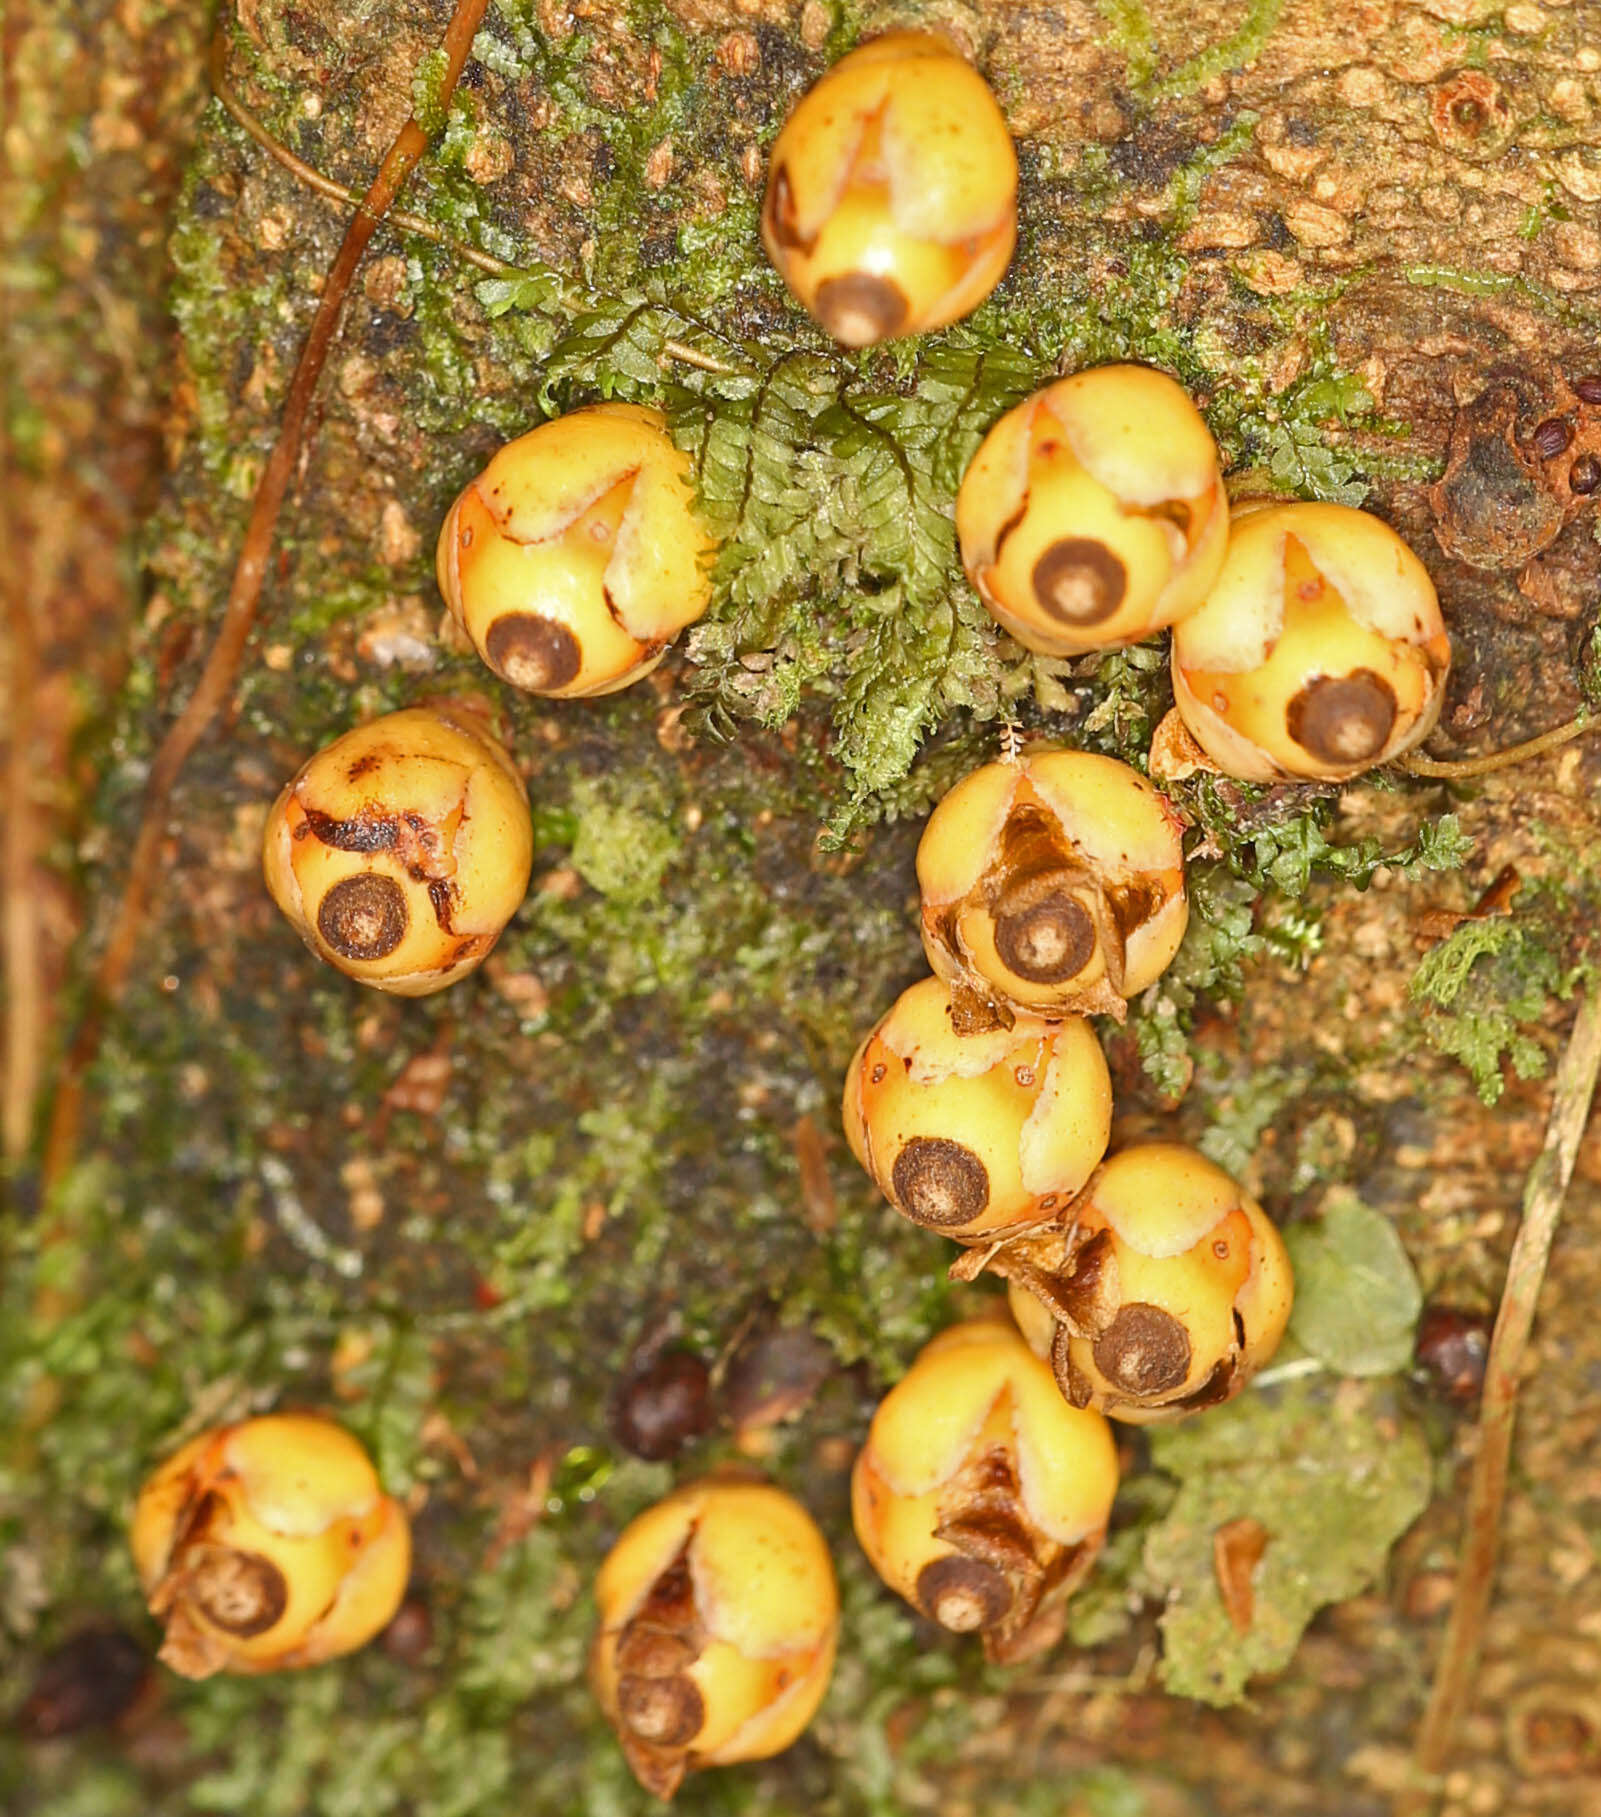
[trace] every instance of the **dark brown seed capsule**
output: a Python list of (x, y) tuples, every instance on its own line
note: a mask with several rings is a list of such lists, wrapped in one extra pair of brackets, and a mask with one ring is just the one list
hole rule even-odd
[(1302, 689), (1286, 708), (1286, 726), (1292, 739), (1319, 760), (1334, 764), (1356, 764), (1370, 760), (1384, 748), (1395, 723), (1397, 704), (1394, 692), (1380, 676), (1364, 668), (1344, 677), (1319, 677)]
[(908, 317), (909, 303), (905, 295), (893, 281), (867, 273), (850, 273), (824, 281), (818, 288), (815, 306), (816, 317), (834, 338), (849, 347), (867, 346), (897, 334)]
[(1133, 1396), (1148, 1397), (1170, 1392), (1180, 1386), (1188, 1373), (1192, 1350), (1189, 1335), (1183, 1324), (1166, 1311), (1149, 1303), (1135, 1302), (1123, 1307), (1107, 1330), (1095, 1342), (1092, 1353), (1097, 1368), (1116, 1387)]
[(422, 1597), (414, 1594), (407, 1596), (380, 1637), (380, 1644), (387, 1655), (401, 1665), (414, 1666), (422, 1663), (431, 1648), (433, 1636), (431, 1612), (427, 1603)]
[(724, 1413), (737, 1430), (775, 1425), (800, 1413), (810, 1402), (834, 1366), (831, 1348), (804, 1326), (761, 1325), (736, 1349), (723, 1376), (721, 1397)]
[(1458, 1405), (1471, 1406), (1479, 1399), (1487, 1361), (1492, 1323), (1488, 1315), (1444, 1305), (1426, 1307), (1418, 1326), (1414, 1355), (1419, 1368), (1429, 1385)]
[(989, 1200), (989, 1178), (982, 1161), (965, 1146), (945, 1138), (914, 1137), (901, 1148), (892, 1169), (892, 1188), (897, 1205), (914, 1221), (936, 1228), (962, 1225), (981, 1215)]
[(395, 950), (405, 936), (409, 918), (404, 891), (394, 879), (374, 873), (363, 873), (340, 880), (326, 893), (318, 909), (317, 924), (322, 937), (333, 950), (348, 959), (362, 961), (381, 959)]
[(1035, 563), (1030, 580), (1038, 603), (1046, 613), (1064, 623), (1077, 626), (1098, 624), (1116, 613), (1126, 594), (1127, 572), (1121, 560), (1102, 543), (1094, 539), (1074, 537), (1058, 540), (1045, 550)]
[(629, 1452), (648, 1461), (666, 1461), (677, 1455), (684, 1445), (706, 1431), (712, 1422), (709, 1372), (704, 1362), (687, 1349), (666, 1349), (624, 1379), (613, 1402), (611, 1428), (614, 1438)]
[(1076, 976), (1089, 961), (1097, 945), (1094, 919), (1081, 902), (1049, 877), (1031, 879), (1020, 889), (1006, 891), (996, 903), (994, 931), (997, 954), (1011, 971), (1031, 982), (1054, 983)]
[(1572, 389), (1576, 396), (1587, 404), (1601, 404), (1601, 375), (1588, 375), (1573, 381)]
[(1569, 476), (1569, 487), (1575, 495), (1587, 496), (1595, 492), (1601, 484), (1601, 463), (1593, 454), (1584, 454), (1574, 461)]
[(927, 1564), (917, 1576), (916, 1601), (929, 1617), (951, 1632), (970, 1633), (991, 1627), (1004, 1618), (1014, 1602), (1013, 1589), (1001, 1571), (978, 1560), (959, 1555), (951, 1555)]
[(33, 1687), (15, 1718), (16, 1729), (27, 1739), (46, 1740), (113, 1723), (131, 1708), (150, 1677), (150, 1659), (142, 1647), (129, 1635), (113, 1628), (82, 1631), (47, 1654), (41, 1663)]
[(1550, 459), (1564, 452), (1571, 443), (1573, 436), (1573, 426), (1563, 419), (1551, 418), (1540, 423), (1531, 436), (1530, 446), (1541, 459)]
[(270, 1630), (281, 1618), (288, 1604), (287, 1580), (271, 1561), (260, 1555), (220, 1546), (205, 1546), (192, 1556), (186, 1567), (186, 1586), (189, 1596), (210, 1623), (239, 1638), (253, 1638)]
[(653, 1678), (629, 1674), (620, 1678), (618, 1685), (619, 1717), (626, 1728), (642, 1740), (659, 1747), (683, 1747), (693, 1740), (705, 1723), (704, 1703), (696, 1684), (684, 1676)]
[(582, 666), (582, 649), (572, 632), (563, 624), (536, 614), (510, 613), (495, 621), (485, 638), (485, 652), (490, 665), (510, 684), (526, 691), (541, 692), (564, 687), (573, 681)]

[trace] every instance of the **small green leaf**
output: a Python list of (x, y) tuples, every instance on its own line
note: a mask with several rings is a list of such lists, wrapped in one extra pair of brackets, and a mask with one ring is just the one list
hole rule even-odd
[(1296, 1280), (1296, 1301), (1289, 1331), (1303, 1347), (1342, 1375), (1365, 1376), (1385, 1374), (1404, 1368), (1411, 1355), (1422, 1295), (1412, 1265), (1390, 1221), (1352, 1194), (1332, 1195), (1318, 1224), (1294, 1226), (1285, 1233)]
[[(1145, 1566), (1168, 1590), (1168, 1605), (1160, 1621), (1166, 1650), (1161, 1673), (1169, 1691), (1219, 1706), (1238, 1702), (1252, 1676), (1278, 1671), (1288, 1662), (1315, 1611), (1360, 1592), (1379, 1576), (1391, 1545), (1423, 1510), (1431, 1493), (1431, 1460), (1419, 1429), (1400, 1414), (1392, 1383), (1343, 1381), (1327, 1376), (1276, 1391), (1255, 1392), (1184, 1425), (1152, 1433), (1153, 1462), (1182, 1480), (1173, 1508), (1146, 1541)], [(1267, 1544), (1253, 1575), (1254, 1604), (1248, 1629), (1239, 1632), (1226, 1612), (1216, 1580), (1212, 1545), (1217, 1528), (1242, 1516), (1256, 1519), (1267, 1531)]]

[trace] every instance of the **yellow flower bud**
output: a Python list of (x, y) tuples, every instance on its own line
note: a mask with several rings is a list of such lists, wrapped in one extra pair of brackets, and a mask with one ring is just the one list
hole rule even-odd
[(1142, 640), (1195, 609), (1219, 573), (1227, 538), (1228, 508), (1215, 445), (1205, 423), (1181, 387), (1162, 373), (1137, 365), (1112, 365), (1082, 372), (1038, 391), (995, 423), (963, 476), (956, 503), (956, 525), (965, 569), (992, 616), (1026, 648), (1058, 657), (1114, 648)]
[(795, 296), (836, 340), (855, 348), (944, 326), (975, 310), (1001, 280), (1015, 245), (1017, 164), (1004, 118), (984, 80), (940, 37), (903, 30), (871, 40), (833, 66), (795, 107), (773, 147), (761, 231), (769, 257)]
[(473, 970), (490, 951), (526, 892), (532, 859), (532, 828), (523, 784), (508, 754), (470, 713), (447, 707), (409, 709), (379, 718), (342, 736), (309, 760), (279, 795), (267, 820), (263, 856), (265, 880), (274, 900), (313, 952), (356, 980), (394, 994), (416, 996), (436, 992)]
[(1084, 1577), (1101, 1545), (1118, 1481), (1116, 1449), (1104, 1418), (1066, 1404), (1051, 1372), (1008, 1323), (981, 1318), (949, 1329), (924, 1349), (904, 1378), (879, 1405), (853, 1474), (853, 1516), (860, 1544), (885, 1582), (924, 1614), (954, 1632), (981, 1632), (988, 1657), (999, 1662), (1025, 1658), (1051, 1645), (1060, 1633), (1063, 1601)]
[(975, 1026), (953, 1022), (951, 990), (933, 977), (909, 988), (865, 1040), (848, 1069), (843, 1109), (847, 1139), (880, 1190), (907, 1218), (964, 1242), (982, 1241), (999, 1228), (1046, 1217), (1076, 1194), (1099, 1163), (1109, 1140), (1112, 1102), (1108, 1068), (1092, 1028), (1077, 1016), (1052, 1024), (1026, 1014), (1014, 1017), (1009, 1027), (990, 1017)]
[(702, 616), (710, 600), (711, 539), (695, 510), (688, 459), (673, 445), (660, 412), (629, 404), (606, 403), (568, 412), (504, 446), (455, 500), (441, 531), (436, 558), (438, 585), (450, 610), (490, 669), (520, 690), (559, 699), (613, 693), (651, 672), (676, 633)]
[(1195, 1151), (1175, 1144), (1150, 1144), (1127, 1149), (1106, 1162), (1054, 1230), (1021, 1237), (993, 1258), (994, 1270), (1010, 1279), (1013, 1309), (1035, 1353), (1048, 1353), (1062, 1391), (1076, 1407), (1095, 1407), (1127, 1423), (1162, 1423), (1231, 1398), (1275, 1352), (1293, 1305), (1293, 1280), (1286, 1250), (1273, 1223), (1224, 1171)]
[(340, 1426), (314, 1415), (272, 1415), (209, 1431), (182, 1447), (148, 1479), (138, 1498), (129, 1535), (135, 1564), (151, 1612), (163, 1621), (167, 1632), (159, 1658), (185, 1677), (204, 1678), (217, 1672), (256, 1673), (314, 1665), (362, 1647), (389, 1623), (404, 1595), (410, 1567), (410, 1530), (401, 1504), (383, 1494), (372, 1464), (358, 1442)]
[(1435, 726), (1443, 700), (1451, 650), (1434, 589), (1422, 565), (1396, 532), (1370, 514), (1334, 504), (1296, 503), (1237, 512), (1225, 562), (1203, 605), (1174, 630), (1172, 673), (1177, 708), (1187, 729), (1218, 768), (1241, 780), (1343, 780), (1413, 750)]
[(794, 1743), (816, 1712), (831, 1676), (838, 1626), (837, 1590), (826, 1544), (811, 1518), (795, 1499), (765, 1482), (711, 1478), (683, 1487), (629, 1524), (601, 1567), (595, 1589), (601, 1624), (591, 1655), (591, 1682), (637, 1779), (653, 1794), (669, 1799), (689, 1770), (769, 1757)]
[(1187, 924), (1181, 821), (1154, 786), (1123, 763), (1091, 753), (1035, 748), (1018, 761), (991, 763), (967, 776), (942, 798), (929, 821), (917, 853), (924, 946), (933, 970), (954, 988), (1043, 1016), (1101, 1013), (1124, 1019), (1127, 1001), (1155, 981), (1173, 960)]

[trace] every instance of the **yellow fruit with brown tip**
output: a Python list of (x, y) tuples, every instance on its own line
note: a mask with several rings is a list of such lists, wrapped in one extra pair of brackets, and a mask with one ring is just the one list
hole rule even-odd
[(797, 104), (773, 145), (761, 230), (769, 257), (797, 299), (838, 342), (858, 348), (944, 326), (975, 310), (1002, 278), (1016, 242), (1017, 163), (1005, 121), (987, 84), (946, 40), (931, 34), (899, 30), (871, 40), (836, 63)]
[(263, 1416), (206, 1432), (182, 1447), (149, 1478), (138, 1496), (129, 1538), (147, 1604), (167, 1630), (159, 1657), (181, 1675), (200, 1679), (218, 1672), (259, 1673), (314, 1665), (362, 1647), (390, 1622), (404, 1595), (410, 1568), (410, 1529), (401, 1504), (383, 1493), (372, 1463), (356, 1438), (329, 1420), (309, 1414)]
[(1062, 1603), (1090, 1568), (1103, 1540), (1118, 1481), (1117, 1451), (1104, 1417), (1066, 1404), (1048, 1366), (1037, 1358), (1008, 1321), (982, 1318), (952, 1327), (935, 1339), (879, 1405), (853, 1474), (853, 1517), (863, 1550), (888, 1585), (927, 1616), (955, 1633), (979, 1633), (992, 1660), (1025, 1659), (1049, 1646), (1061, 1632)]
[(1152, 984), (1173, 960), (1188, 922), (1180, 818), (1154, 786), (1128, 766), (1097, 754), (1035, 747), (1013, 761), (991, 763), (966, 776), (935, 806), (917, 851), (924, 947), (933, 970), (956, 991), (1044, 1017), (1106, 1013), (1123, 1020), (1127, 1001)]
[(967, 467), (956, 500), (956, 524), (964, 568), (993, 618), (1025, 647), (1049, 655), (1068, 656), (1135, 643), (1180, 620), (1199, 605), (1221, 568), (1228, 531), (1228, 506), (1213, 436), (1184, 390), (1164, 373), (1139, 365), (1109, 365), (1080, 372), (1035, 393), (996, 422)]
[(602, 1565), (595, 1589), (601, 1624), (591, 1654), (591, 1681), (635, 1775), (648, 1791), (669, 1799), (690, 1770), (770, 1757), (795, 1742), (815, 1713), (831, 1676), (838, 1629), (838, 1595), (828, 1548), (811, 1517), (792, 1496), (766, 1482), (713, 1477), (683, 1487), (629, 1523)]
[(695, 507), (688, 458), (674, 446), (661, 413), (633, 404), (603, 403), (567, 412), (505, 445), (456, 499), (442, 527), (435, 556), (438, 586), (453, 615), (490, 669), (519, 690), (556, 698), (583, 698), (615, 692), (651, 672), (677, 633), (703, 615), (712, 597), (709, 567), (714, 545)]
[(1276, 1351), (1293, 1307), (1294, 1282), (1284, 1242), (1264, 1212), (1223, 1170), (1194, 1150), (1176, 1143), (1132, 1146), (1106, 1161), (1054, 1230), (1032, 1233), (1000, 1251), (989, 1264), (1009, 1281), (1013, 1311), (1035, 1353), (1048, 1356), (1062, 1391), (1075, 1406), (1092, 1407), (1129, 1423), (1163, 1423), (1232, 1398)]
[(313, 952), (355, 980), (393, 994), (419, 996), (442, 989), (479, 966), (524, 898), (532, 864), (532, 828), (523, 783), (509, 756), (477, 716), (458, 707), (403, 709), (348, 732), (311, 758), (283, 789), (268, 816), (263, 845), (264, 875), (272, 897)]
[(1081, 1017), (1049, 1023), (1030, 1015), (958, 1021), (948, 985), (932, 977), (908, 989), (867, 1037), (847, 1071), (843, 1118), (849, 1144), (885, 1196), (908, 1219), (964, 1243), (983, 1242), (998, 1229), (1047, 1217), (1077, 1194), (1106, 1151), (1113, 1105), (1108, 1067), (1094, 1032)]
[(1393, 529), (1371, 514), (1331, 503), (1293, 503), (1237, 512), (1224, 565), (1203, 604), (1173, 632), (1172, 671), (1176, 706), (1186, 728), (1215, 766), (1232, 777), (1261, 782), (1290, 779), (1342, 781), (1413, 750), (1435, 726), (1443, 702), (1451, 652), (1435, 589), (1420, 561)]

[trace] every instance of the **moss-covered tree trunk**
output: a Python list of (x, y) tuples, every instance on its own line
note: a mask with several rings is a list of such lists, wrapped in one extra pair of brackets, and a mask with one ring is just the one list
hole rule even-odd
[[(960, 578), (948, 525), (954, 477), (999, 410), (1055, 371), (1126, 356), (1173, 371), (1205, 408), (1239, 489), (1364, 502), (1398, 526), (1437, 580), (1457, 658), (1435, 755), (1494, 749), (1573, 716), (1592, 678), (1601, 407), (1579, 381), (1601, 374), (1601, 44), (1588, 0), (1194, 0), (883, 8), (782, 0), (499, 1), (405, 206), (437, 235), (386, 225), (358, 273), (232, 708), (183, 773), (139, 962), (95, 1056), (73, 1165), (41, 1193), (42, 1119), (124, 869), (151, 752), (199, 673), (292, 368), (347, 216), (204, 97), (202, 8), (20, 8), (5, 28), (11, 722), (31, 752), (28, 828), (6, 881), (11, 952), (33, 959), (39, 1009), (13, 979), (8, 1114), (17, 1135), (0, 1340), (0, 1703), (16, 1703), (49, 1648), (92, 1620), (150, 1639), (121, 1535), (138, 1480), (175, 1437), (267, 1405), (325, 1405), (365, 1436), (412, 1509), (431, 1637), (294, 1679), (165, 1684), (109, 1735), (0, 1741), (0, 1786), (18, 1812), (483, 1813), (644, 1810), (582, 1681), (591, 1572), (621, 1523), (676, 1478), (743, 1454), (802, 1493), (836, 1544), (847, 1614), (835, 1691), (811, 1738), (775, 1764), (689, 1783), (687, 1811), (1382, 1812), (1399, 1788), (1447, 1606), (1472, 1412), (1396, 1365), (1411, 1337), (1404, 1265), (1351, 1270), (1330, 1236), (1358, 1200), (1397, 1231), (1430, 1301), (1493, 1308), (1558, 1045), (1601, 902), (1588, 744), (1457, 790), (1399, 775), (1345, 790), (1189, 791), (1196, 921), (1176, 971), (1107, 1036), (1123, 1141), (1171, 1132), (1234, 1168), (1336, 1283), (1274, 1385), (1154, 1446), (1135, 1438), (1112, 1546), (1068, 1648), (1004, 1673), (917, 1621), (875, 1583), (848, 1536), (847, 1470), (875, 1398), (939, 1324), (985, 1296), (944, 1281), (950, 1250), (880, 1205), (838, 1136), (836, 1094), (855, 1040), (920, 968), (911, 856), (924, 811), (951, 780), (995, 751), (1002, 721), (1138, 759), (1168, 698), (1159, 649), (1065, 665), (1028, 658), (995, 632)], [(989, 75), (1019, 141), (1023, 231), (1012, 275), (969, 325), (888, 355), (846, 360), (816, 336), (762, 259), (754, 230), (767, 145), (800, 90), (866, 29), (916, 16), (950, 31)], [(447, 502), (501, 439), (602, 393), (661, 402), (696, 459), (727, 544), (714, 611), (649, 683), (601, 704), (549, 706), (503, 691), (442, 626), (431, 548)], [(441, 692), (481, 698), (526, 772), (538, 845), (532, 894), (484, 971), (434, 1000), (364, 994), (305, 954), (260, 887), (259, 838), (270, 798), (308, 753), (357, 719)], [(1485, 1668), (1445, 1809), (1600, 1812), (1597, 1149), (1589, 1146), (1546, 1288)], [(232, 92), (281, 148), (358, 193), (408, 112), (427, 119), (442, 0), (249, 1), (222, 21)], [(671, 1340), (718, 1364), (718, 1426), (669, 1467), (627, 1457), (612, 1403), (633, 1358)], [(1209, 1536), (1242, 1511), (1270, 1525), (1253, 1626), (1224, 1618)], [(1506, 865), (1511, 913), (1456, 924)]]

